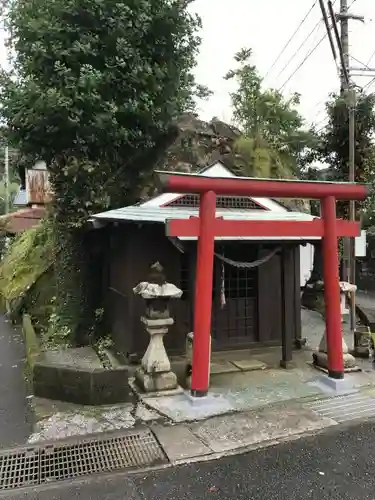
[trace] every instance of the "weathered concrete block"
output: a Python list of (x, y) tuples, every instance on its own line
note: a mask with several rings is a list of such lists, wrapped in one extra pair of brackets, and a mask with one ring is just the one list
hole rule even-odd
[(91, 405), (108, 404), (113, 404), (128, 401), (131, 391), (128, 382), (128, 371), (126, 367), (116, 367), (118, 368), (108, 370), (102, 369), (96, 369), (92, 374), (91, 382), (92, 384), (90, 393), (91, 395)]
[(35, 362), (33, 368), (33, 384), (35, 396), (51, 399), (71, 402), (77, 404), (92, 405), (112, 404), (129, 401), (131, 392), (128, 383), (128, 372), (127, 367), (119, 365), (111, 369), (107, 369), (103, 367), (100, 360), (92, 348), (86, 347), (75, 349), (67, 349), (63, 351), (52, 351), (45, 353), (44, 359)]

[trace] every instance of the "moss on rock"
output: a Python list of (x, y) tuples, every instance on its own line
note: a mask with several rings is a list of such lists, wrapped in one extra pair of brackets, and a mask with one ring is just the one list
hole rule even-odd
[(46, 306), (50, 303), (54, 293), (54, 281), (51, 269), (53, 265), (53, 254), (50, 228), (47, 222), (43, 223), (24, 232), (12, 243), (0, 265), (0, 293), (7, 302), (12, 319), (19, 319), (22, 312), (27, 312), (33, 316), (39, 317), (38, 322), (46, 317)]

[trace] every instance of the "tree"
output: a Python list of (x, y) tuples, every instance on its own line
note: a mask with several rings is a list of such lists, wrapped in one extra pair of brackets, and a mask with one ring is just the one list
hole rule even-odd
[(241, 138), (238, 145), (239, 151), (249, 157), (250, 162), (250, 170), (256, 174), (264, 177), (269, 176), (283, 178), (298, 175), (299, 161), (303, 156), (306, 148), (313, 145), (315, 137), (312, 131), (304, 129), (304, 120), (297, 110), (300, 100), (299, 94), (295, 94), (287, 100), (278, 90), (262, 87), (263, 81), (256, 67), (250, 62), (252, 53), (251, 49), (243, 49), (235, 55), (235, 60), (239, 65), (237, 69), (229, 71), (225, 78), (237, 80), (238, 88), (231, 95), (235, 121), (244, 132), (245, 138)]
[(94, 266), (89, 251), (92, 244), (84, 230), (87, 219), (92, 212), (126, 204), (136, 199), (157, 158), (174, 137), (175, 129), (171, 124), (181, 111), (191, 107), (194, 94), (201, 96), (206, 92), (195, 83), (192, 72), (199, 43), (197, 32), (201, 21), (187, 11), (190, 0), (106, 0), (34, 0), (11, 0), (7, 13), (7, 23), (10, 33), (10, 47), (15, 55), (13, 73), (2, 75), (1, 90), (2, 114), (8, 125), (11, 139), (15, 141), (25, 156), (46, 160), (54, 192), (53, 215), (58, 290), (57, 305), (61, 325), (75, 336), (76, 331), (88, 331), (88, 313), (93, 310), (88, 301), (88, 289), (92, 288), (89, 266)]
[(235, 143), (235, 150), (238, 155), (238, 165), (242, 174), (250, 177), (279, 178), (283, 179), (292, 177), (293, 173), (289, 158), (285, 159), (277, 151), (269, 145), (259, 134), (253, 138), (245, 135), (237, 139)]
[[(328, 165), (328, 169), (320, 170), (306, 169), (305, 178), (319, 180), (348, 181), (349, 177), (349, 115), (345, 95), (332, 94), (326, 105), (328, 120), (327, 125), (320, 134), (318, 146), (309, 160), (319, 161)], [(375, 129), (375, 94), (367, 94), (359, 93), (357, 97), (355, 121), (355, 181), (371, 183), (374, 175), (375, 153), (374, 133)], [(315, 255), (313, 272), (308, 283), (309, 287), (302, 299), (304, 305), (311, 307), (317, 301), (317, 297), (322, 288), (322, 261), (321, 246), (318, 242), (315, 246)], [(371, 195), (365, 205), (356, 203), (358, 212), (365, 207), (365, 224), (368, 228), (372, 222), (372, 210), (375, 204)], [(348, 217), (348, 203), (337, 203), (338, 217)], [(319, 207), (315, 205), (313, 214), (319, 215)]]
[[(319, 159), (329, 165), (329, 178), (341, 181), (348, 181), (349, 177), (349, 117), (348, 108), (345, 97), (340, 95), (332, 94), (326, 105), (328, 117), (328, 123), (321, 136), (321, 145), (319, 153)], [(357, 97), (355, 116), (355, 139), (356, 143), (355, 152), (355, 180), (358, 182), (367, 182), (372, 172), (375, 158), (375, 146), (373, 136), (375, 129), (375, 94), (369, 94), (359, 93)]]

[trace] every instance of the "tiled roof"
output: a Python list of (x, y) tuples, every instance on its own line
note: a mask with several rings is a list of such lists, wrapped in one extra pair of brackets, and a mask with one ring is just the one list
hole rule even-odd
[[(108, 221), (124, 221), (160, 223), (164, 223), (169, 219), (187, 219), (193, 216), (199, 216), (199, 209), (176, 207), (162, 207), (138, 206), (135, 205), (112, 210), (94, 215), (93, 219)], [(275, 212), (259, 210), (251, 210), (217, 209), (216, 214), (217, 217), (222, 217), (227, 220), (233, 220), (274, 221), (310, 221), (314, 219), (312, 215), (299, 212), (293, 212), (283, 211)], [(215, 238), (218, 239), (238, 239), (251, 240), (251, 237), (239, 237), (235, 238)], [(303, 238), (282, 238), (286, 240), (299, 240)], [(281, 238), (266, 238), (271, 240)], [(254, 238), (258, 240), (263, 238)]]
[(12, 234), (16, 234), (24, 231), (33, 227), (39, 223), (41, 219), (45, 214), (45, 207), (36, 207), (34, 208), (27, 208), (19, 210), (8, 215), (4, 215), (0, 217), (0, 220), (6, 221), (6, 232)]

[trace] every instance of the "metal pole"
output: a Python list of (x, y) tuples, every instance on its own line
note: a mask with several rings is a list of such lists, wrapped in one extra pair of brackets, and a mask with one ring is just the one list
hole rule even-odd
[[(349, 174), (349, 182), (355, 182), (355, 105), (355, 89), (350, 87), (349, 60), (349, 34), (348, 25), (349, 21), (347, 0), (340, 0), (341, 41), (344, 66), (341, 73), (342, 91), (347, 92), (347, 102), (349, 118), (349, 135), (348, 139), (349, 145), (349, 156), (348, 160)], [(355, 238), (348, 238), (344, 244), (344, 256), (347, 268), (345, 280), (355, 285)], [(353, 294), (350, 306), (350, 323), (351, 333), (354, 335), (356, 325), (355, 302)], [(355, 220), (355, 202), (351, 199), (349, 205), (349, 218), (351, 221)]]
[(9, 185), (9, 153), (8, 146), (5, 146), (4, 159), (4, 177), (5, 199), (5, 214), (8, 214), (10, 210), (10, 206)]
[(336, 225), (336, 201), (333, 195), (322, 199), (322, 212), (324, 227), (324, 235), (322, 243), (323, 249), (323, 264), (324, 286), (326, 321), (326, 334), (328, 358), (328, 376), (335, 379), (340, 379), (344, 377), (344, 368), (342, 342), (341, 321), (340, 289), (339, 284), (339, 268), (338, 243)]
[[(355, 100), (355, 90), (350, 85), (349, 50), (349, 33), (348, 26), (349, 18), (347, 0), (340, 0), (341, 43), (342, 57), (341, 86), (341, 92), (345, 94), (347, 101), (349, 120), (348, 140), (349, 144), (349, 156), (348, 160), (349, 174), (349, 182), (355, 182), (355, 109), (356, 105)], [(355, 238), (348, 238), (344, 240), (344, 279), (350, 283), (355, 284)], [(352, 299), (350, 305), (350, 323), (351, 333), (354, 335), (356, 324), (356, 312), (354, 294), (352, 294)], [(351, 221), (355, 220), (355, 202), (350, 199), (349, 206), (349, 218)]]
[[(354, 89), (350, 89), (348, 94), (349, 116), (349, 182), (355, 182), (355, 117), (356, 97)], [(355, 285), (356, 277), (356, 269), (355, 246), (355, 238), (350, 238), (349, 251), (349, 268), (350, 272), (349, 277), (349, 282)], [(351, 332), (353, 335), (356, 327), (356, 318), (355, 295), (353, 292), (350, 304), (350, 324)], [(350, 199), (349, 206), (349, 217), (350, 221), (355, 221), (356, 218), (355, 201)]]
[(348, 5), (347, 0), (340, 0), (340, 12), (341, 34), (340, 32), (342, 55), (342, 63), (340, 77), (341, 75), (341, 90), (343, 91), (348, 89), (349, 73), (349, 42), (348, 19), (347, 15), (348, 11)]
[(216, 214), (216, 195), (214, 191), (206, 191), (200, 197), (200, 207), (199, 212), (200, 230), (198, 241), (194, 313), (194, 326), (192, 369), (191, 396), (200, 397), (206, 396), (209, 388), (210, 367), (211, 333), (212, 295), (213, 279), (214, 257), (214, 222)]
[[(340, 17), (339, 15), (340, 23), (340, 42), (341, 70), (340, 74), (341, 94), (347, 97), (346, 93), (349, 87), (349, 77), (348, 73), (349, 63), (349, 46), (348, 23), (347, 13), (348, 9), (347, 0), (340, 0)], [(348, 237), (343, 240), (343, 280), (350, 282), (350, 241)]]

